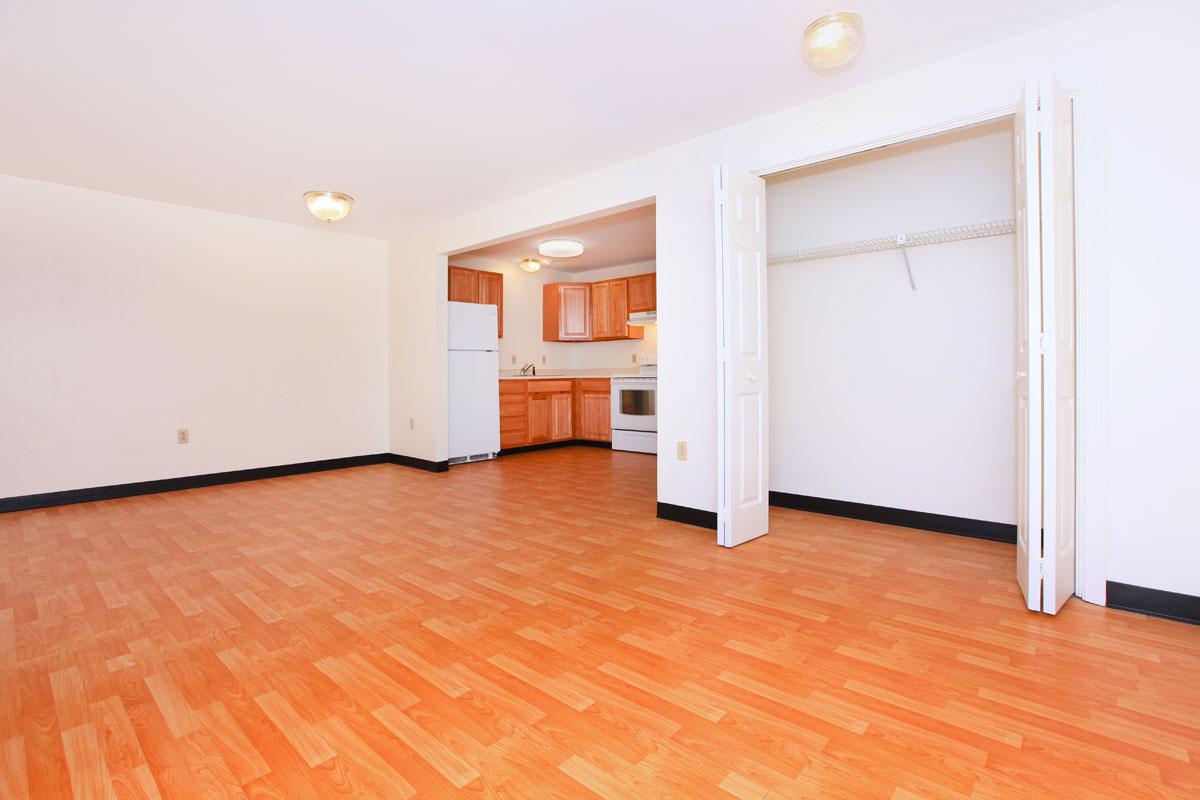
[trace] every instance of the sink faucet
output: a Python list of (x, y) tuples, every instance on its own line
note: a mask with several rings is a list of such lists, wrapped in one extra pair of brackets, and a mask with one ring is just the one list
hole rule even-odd
[(524, 364), (520, 371), (520, 375), (531, 375), (536, 376), (536, 367), (532, 362)]

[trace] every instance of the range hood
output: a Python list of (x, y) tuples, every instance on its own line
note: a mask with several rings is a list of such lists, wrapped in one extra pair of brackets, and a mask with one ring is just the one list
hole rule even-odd
[(630, 314), (627, 324), (634, 326), (642, 326), (656, 324), (657, 320), (657, 315), (656, 311), (651, 311), (647, 312), (635, 312)]

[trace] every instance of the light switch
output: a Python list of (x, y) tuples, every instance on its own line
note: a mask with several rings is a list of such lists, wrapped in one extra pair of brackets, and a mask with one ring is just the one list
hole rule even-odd
[(688, 457), (687, 450), (687, 441), (677, 441), (677, 460), (682, 461), (686, 461)]

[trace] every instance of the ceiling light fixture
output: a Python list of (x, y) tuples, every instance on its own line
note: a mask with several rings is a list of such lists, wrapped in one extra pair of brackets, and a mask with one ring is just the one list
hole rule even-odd
[(531, 273), (539, 271), (542, 267), (542, 263), (536, 259), (531, 258), (527, 258), (520, 261), (520, 268), (524, 271)]
[(584, 247), (581, 242), (571, 239), (559, 239), (547, 239), (539, 244), (538, 251), (540, 255), (552, 258), (567, 258), (579, 256), (584, 252)]
[(322, 190), (305, 192), (304, 197), (308, 209), (313, 216), (319, 220), (329, 223), (343, 219), (349, 214), (353, 198), (346, 194), (338, 192)]
[(817, 69), (832, 69), (845, 65), (856, 57), (862, 50), (865, 44), (865, 33), (862, 17), (854, 12), (840, 11), (825, 15), (813, 21), (806, 29), (804, 35), (803, 54), (806, 61)]

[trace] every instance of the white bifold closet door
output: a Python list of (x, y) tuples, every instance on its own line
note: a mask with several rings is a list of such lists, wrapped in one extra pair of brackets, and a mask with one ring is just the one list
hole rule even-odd
[(726, 167), (718, 167), (716, 177), (717, 277), (718, 316), (718, 433), (717, 440), (718, 484), (718, 543), (729, 548), (767, 533), (769, 508), (768, 391), (767, 328), (767, 293), (765, 212), (766, 184), (761, 177)]
[(1074, 177), (1071, 102), (1064, 89), (1051, 78), (1026, 83), (1015, 121), (1014, 150), (1017, 254), (1017, 515), (1018, 521), (1017, 580), (1030, 610), (1056, 613), (1075, 590), (1075, 396)]

